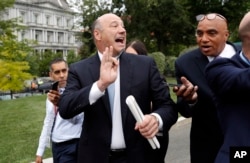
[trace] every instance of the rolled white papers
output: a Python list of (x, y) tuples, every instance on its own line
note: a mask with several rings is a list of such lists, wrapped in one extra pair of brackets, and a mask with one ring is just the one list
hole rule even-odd
[[(144, 116), (134, 97), (131, 95), (126, 98), (126, 103), (128, 106), (133, 115), (137, 122), (139, 122), (139, 123), (143, 121)], [(160, 145), (156, 137), (155, 136), (151, 139), (148, 139), (148, 140), (150, 144), (153, 149), (160, 148)]]

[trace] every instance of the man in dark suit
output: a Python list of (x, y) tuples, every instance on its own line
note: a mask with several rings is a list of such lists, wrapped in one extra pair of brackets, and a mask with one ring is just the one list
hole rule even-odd
[[(98, 51), (96, 55), (75, 63), (70, 66), (66, 89), (61, 97), (59, 107), (59, 112), (63, 118), (69, 118), (84, 111), (84, 115), (83, 131), (80, 140), (78, 151), (78, 163), (85, 163), (154, 163), (154, 157), (152, 153), (153, 150), (146, 138), (151, 138), (157, 134), (160, 129), (163, 134), (168, 134), (168, 130), (177, 121), (177, 113), (174, 109), (174, 104), (153, 59), (146, 56), (133, 55), (123, 52), (126, 45), (126, 31), (121, 18), (113, 14), (109, 13), (101, 16), (93, 23), (92, 28), (93, 37)], [(133, 95), (145, 116), (141, 123), (136, 123), (135, 119), (125, 103), (126, 98), (130, 95)], [(151, 100), (154, 107), (151, 111)], [(111, 87), (115, 87), (114, 95)]]
[[(239, 28), (239, 36), (242, 41), (242, 51), (240, 51), (230, 59), (226, 58), (220, 58), (216, 59), (207, 66), (206, 71), (207, 78), (208, 82), (212, 89), (215, 95), (215, 101), (216, 101), (219, 120), (223, 133), (224, 137), (224, 141), (222, 146), (220, 149), (215, 162), (218, 163), (226, 163), (233, 162), (233, 160), (230, 161), (230, 147), (250, 147), (250, 100), (248, 95), (250, 91), (250, 51), (250, 27), (250, 11), (244, 17), (241, 22)], [(243, 158), (238, 160), (241, 162), (249, 162), (249, 160), (247, 161)]]
[[(177, 59), (175, 63), (175, 67), (177, 82), (183, 86), (173, 88), (178, 97), (177, 102), (177, 107), (180, 113), (185, 117), (192, 117), (191, 131), (190, 136), (190, 145), (191, 163), (213, 163), (219, 149), (223, 141), (222, 133), (218, 122), (216, 110), (212, 97), (212, 93), (207, 83), (204, 72), (207, 64), (217, 56), (233, 56), (236, 52), (236, 48), (231, 44), (227, 42), (229, 35), (227, 24), (227, 20), (222, 15), (215, 13), (204, 15), (198, 15), (197, 18), (198, 23), (196, 31), (196, 40), (199, 48), (193, 50), (184, 54)], [(197, 99), (193, 98), (183, 98), (185, 92), (197, 91)], [(194, 85), (193, 88), (184, 84), (189, 80)]]

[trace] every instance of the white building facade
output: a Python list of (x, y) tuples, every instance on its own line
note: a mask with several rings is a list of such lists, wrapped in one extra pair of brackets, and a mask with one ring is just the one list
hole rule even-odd
[(53, 52), (61, 52), (65, 58), (70, 50), (77, 51), (78, 45), (75, 37), (76, 31), (73, 29), (75, 16), (74, 15), (74, 11), (70, 9), (69, 5), (66, 0), (16, 0), (15, 5), (4, 12), (4, 19), (20, 18), (19, 24), (25, 26), (25, 29), (16, 33), (19, 41), (25, 39), (32, 40), (36, 40), (38, 44), (34, 46), (35, 51), (39, 53), (45, 52), (49, 50)]

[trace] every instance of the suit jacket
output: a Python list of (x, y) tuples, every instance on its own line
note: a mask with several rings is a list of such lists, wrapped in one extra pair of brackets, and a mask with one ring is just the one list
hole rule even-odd
[[(177, 107), (180, 113), (185, 117), (192, 117), (191, 130), (190, 137), (190, 141), (191, 163), (213, 163), (219, 149), (222, 143), (223, 138), (217, 117), (216, 108), (214, 104), (212, 96), (212, 92), (206, 80), (205, 73), (205, 67), (209, 62), (207, 57), (201, 53), (201, 51), (197, 48), (181, 56), (176, 60), (175, 65), (176, 78), (178, 83), (181, 83), (180, 78), (184, 76), (192, 83), (198, 86), (198, 100), (195, 105), (191, 106), (185, 101), (179, 97), (177, 100)], [(233, 45), (236, 51), (238, 49)]]
[[(136, 121), (127, 106), (125, 102), (127, 96), (133, 95), (141, 108), (144, 114), (148, 114), (152, 112), (157, 113), (160, 115), (163, 121), (163, 134), (168, 134), (168, 130), (177, 121), (177, 113), (174, 109), (174, 104), (170, 97), (169, 91), (167, 90), (154, 61), (152, 58), (146, 56), (132, 55), (124, 53), (119, 57), (120, 71), (120, 90), (122, 122), (126, 146), (128, 162), (133, 163), (153, 163), (154, 159), (152, 153), (153, 150), (148, 142), (139, 132), (134, 130)], [(89, 105), (89, 95), (92, 84), (99, 79), (100, 69), (100, 60), (97, 54), (89, 58), (70, 65), (66, 89), (61, 98), (59, 106), (60, 110), (59, 111), (63, 118), (70, 118), (79, 113), (84, 111), (84, 118), (83, 127), (78, 150), (78, 162), (91, 163), (108, 163), (108, 159), (111, 141), (112, 121), (108, 94), (107, 89), (104, 95), (93, 104)], [(151, 111), (151, 101), (153, 102), (154, 107)]]
[(250, 146), (250, 100), (248, 95), (250, 91), (250, 66), (241, 59), (239, 53), (231, 58), (231, 59), (221, 58), (217, 59), (210, 63), (206, 69), (207, 78), (210, 85), (215, 95), (215, 101), (216, 101), (219, 119), (224, 136), (224, 141), (222, 146), (216, 158), (216, 163), (229, 163), (229, 155), (230, 147), (237, 146), (237, 147), (244, 146)]

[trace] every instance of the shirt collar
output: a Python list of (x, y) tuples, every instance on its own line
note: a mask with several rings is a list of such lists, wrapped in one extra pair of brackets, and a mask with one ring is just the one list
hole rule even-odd
[[(236, 51), (232, 45), (228, 44), (226, 44), (224, 48), (220, 54), (217, 56), (224, 58), (231, 58), (235, 53), (236, 55)], [(207, 57), (210, 63), (215, 58), (217, 57), (208, 56)]]

